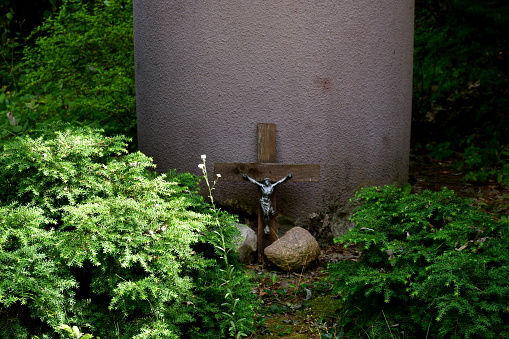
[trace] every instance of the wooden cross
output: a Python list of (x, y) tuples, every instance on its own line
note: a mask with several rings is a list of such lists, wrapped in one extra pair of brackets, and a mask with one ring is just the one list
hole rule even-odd
[[(257, 125), (258, 139), (258, 163), (218, 163), (214, 164), (214, 170), (215, 174), (221, 174), (220, 180), (235, 181), (241, 181), (246, 180), (241, 176), (245, 174), (258, 181), (269, 178), (273, 181), (279, 180), (285, 177), (289, 174), (292, 174), (292, 178), (288, 181), (311, 182), (318, 182), (320, 178), (320, 165), (316, 164), (276, 164), (276, 124), (261, 123)], [(270, 221), (270, 231), (268, 239), (265, 239), (264, 233), (263, 212), (259, 201), (261, 197), (261, 192), (259, 192), (258, 209), (258, 261), (263, 263), (264, 259), (263, 249), (268, 245), (277, 239), (275, 215)], [(271, 196), (271, 203), (274, 210), (276, 210), (276, 200), (273, 193)]]

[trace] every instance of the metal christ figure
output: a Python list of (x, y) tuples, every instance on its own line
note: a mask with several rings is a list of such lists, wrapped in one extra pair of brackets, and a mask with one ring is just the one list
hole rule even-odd
[(274, 183), (271, 183), (270, 179), (266, 178), (259, 182), (251, 178), (245, 174), (242, 174), (243, 178), (246, 179), (260, 187), (262, 196), (260, 202), (263, 214), (263, 218), (265, 226), (264, 231), (265, 235), (270, 233), (270, 229), (269, 225), (271, 217), (275, 214), (274, 210), (271, 204), (270, 196), (271, 196), (276, 186), (291, 178), (292, 178), (292, 174), (289, 174), (284, 178)]

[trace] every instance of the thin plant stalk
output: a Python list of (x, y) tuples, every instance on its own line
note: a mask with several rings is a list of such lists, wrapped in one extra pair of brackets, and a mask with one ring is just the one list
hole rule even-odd
[(206, 164), (206, 155), (201, 155), (202, 163), (197, 166), (202, 170), (202, 171), (206, 185), (208, 190), (208, 194), (214, 214), (214, 222), (217, 230), (213, 231), (220, 236), (220, 246), (216, 246), (222, 253), (222, 259), (224, 260), (226, 268), (226, 279), (223, 279), (224, 285), (227, 293), (225, 295), (226, 302), (221, 305), (230, 307), (230, 313), (222, 312), (230, 321), (229, 333), (236, 338), (246, 337), (247, 335), (239, 329), (239, 325), (246, 319), (237, 319), (235, 309), (240, 299), (234, 297), (233, 293), (234, 279), (233, 271), (234, 269), (233, 265), (230, 265), (228, 257), (229, 249), (227, 248), (226, 239), (219, 218), (220, 209), (215, 206), (213, 191), (221, 175), (217, 174), (212, 183), (209, 179)]

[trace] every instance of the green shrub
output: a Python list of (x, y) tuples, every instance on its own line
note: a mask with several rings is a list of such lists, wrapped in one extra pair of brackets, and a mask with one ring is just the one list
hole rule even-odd
[(336, 292), (340, 293), (347, 304), (348, 314), (343, 324), (353, 337), (392, 338), (500, 338), (509, 336), (508, 308), (509, 304), (509, 263), (507, 223), (497, 223), (471, 205), (469, 201), (459, 198), (451, 191), (432, 192), (426, 191), (421, 194), (408, 194), (397, 188), (390, 186), (383, 188), (366, 188), (357, 193), (356, 198), (362, 204), (351, 219), (357, 224), (352, 230), (336, 241), (345, 244), (357, 244), (362, 252), (361, 261), (332, 264), (330, 269)]
[[(19, 91), (11, 93), (8, 97), (5, 92), (0, 103), (2, 128), (0, 137), (23, 133), (42, 121), (49, 123), (62, 121), (102, 128), (109, 134), (127, 134), (132, 138), (136, 138), (136, 123), (134, 81), (134, 58), (132, 0), (89, 1), (73, 0), (65, 0), (57, 13), (46, 20), (32, 35), (32, 43), (27, 45), (24, 52), (24, 62), (19, 66), (20, 78)], [(18, 125), (13, 125), (5, 118), (8, 111), (16, 117)]]
[[(218, 226), (227, 240), (225, 244), (231, 247), (236, 229), (231, 221), (232, 217), (223, 213), (215, 214), (197, 193), (197, 179), (188, 174), (159, 175), (147, 170), (154, 167), (152, 160), (139, 152), (128, 154), (126, 150), (127, 139), (121, 136), (105, 137), (99, 132), (86, 128), (54, 130), (48, 128), (4, 142), (0, 160), (0, 295), (0, 337), (5, 338), (26, 338), (36, 335), (54, 336), (76, 326), (80, 331), (104, 338), (186, 338), (191, 331), (197, 337), (219, 337), (228, 335), (229, 319), (225, 296), (228, 292), (222, 286), (222, 271), (226, 267), (214, 248), (220, 241), (217, 230)], [(243, 323), (243, 332), (248, 332), (252, 322), (252, 297), (248, 278), (238, 269), (232, 278), (235, 294), (239, 300), (238, 313), (248, 320)], [(230, 264), (237, 263), (232, 256)]]

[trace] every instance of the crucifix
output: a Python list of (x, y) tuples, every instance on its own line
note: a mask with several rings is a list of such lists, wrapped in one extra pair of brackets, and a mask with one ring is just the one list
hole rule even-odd
[(320, 165), (316, 164), (280, 164), (276, 163), (276, 124), (261, 123), (257, 125), (258, 140), (257, 144), (258, 148), (258, 163), (218, 163), (214, 164), (214, 172), (221, 175), (220, 180), (235, 181), (240, 181), (247, 180), (259, 186), (258, 223), (258, 261), (263, 263), (264, 259), (263, 249), (277, 239), (276, 226), (276, 221), (274, 217), (276, 206), (276, 200), (273, 193), (276, 186), (286, 181), (313, 182), (318, 182), (320, 178)]

